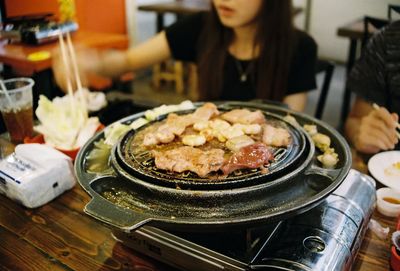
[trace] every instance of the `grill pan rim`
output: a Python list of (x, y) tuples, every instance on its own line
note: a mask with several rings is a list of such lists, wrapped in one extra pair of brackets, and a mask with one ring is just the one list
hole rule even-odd
[[(120, 139), (112, 153), (112, 164), (118, 164), (118, 173), (121, 169), (129, 175), (132, 175), (131, 181), (135, 181), (137, 179), (144, 178), (149, 182), (156, 184), (162, 187), (171, 187), (175, 190), (176, 186), (183, 190), (189, 189), (192, 190), (217, 190), (221, 188), (230, 189), (244, 187), (254, 185), (261, 184), (274, 178), (285, 175), (285, 171), (290, 170), (296, 163), (300, 161), (305, 151), (306, 141), (311, 142), (311, 140), (306, 132), (300, 127), (296, 127), (290, 123), (283, 119), (283, 117), (266, 111), (262, 111), (263, 114), (273, 121), (279, 121), (279, 124), (287, 126), (291, 135), (296, 141), (295, 143), (301, 146), (291, 146), (293, 152), (288, 154), (289, 161), (280, 161), (280, 163), (274, 171), (268, 174), (263, 174), (259, 172), (248, 177), (246, 175), (235, 178), (229, 178), (221, 180), (198, 178), (202, 180), (187, 180), (179, 178), (170, 179), (162, 178), (152, 175), (152, 172), (142, 171), (139, 165), (137, 168), (125, 159), (125, 153), (130, 150), (129, 143), (130, 145), (136, 132), (132, 130), (128, 132)], [(155, 124), (154, 122), (145, 125)], [(287, 162), (286, 165), (282, 163)], [(144, 129), (142, 127), (138, 129)]]
[[(97, 134), (84, 145), (78, 154), (75, 164), (76, 175), (80, 184), (92, 197), (92, 199), (87, 206), (101, 202), (97, 208), (85, 208), (85, 212), (99, 220), (112, 226), (126, 231), (133, 230), (145, 224), (165, 228), (169, 227), (192, 230), (211, 230), (215, 228), (225, 227), (238, 225), (241, 226), (268, 222), (290, 217), (290, 216), (301, 213), (311, 208), (319, 203), (337, 188), (347, 175), (351, 166), (351, 155), (349, 146), (343, 137), (335, 130), (327, 124), (321, 121), (302, 113), (295, 112), (275, 105), (266, 105), (258, 103), (238, 102), (221, 102), (225, 107), (236, 106), (244, 106), (248, 108), (263, 109), (275, 112), (284, 115), (289, 114), (294, 116), (300, 123), (305, 124), (314, 123), (336, 141), (337, 146), (342, 153), (340, 157), (342, 164), (337, 170), (338, 172), (331, 184), (317, 193), (313, 196), (304, 200), (301, 205), (291, 207), (280, 212), (271, 215), (267, 208), (259, 216), (241, 219), (237, 218), (233, 220), (228, 218), (218, 221), (214, 221), (201, 224), (198, 222), (192, 225), (189, 219), (180, 222), (161, 218), (146, 217), (145, 220), (138, 221), (133, 218), (138, 217), (143, 218), (143, 214), (132, 211), (118, 206), (106, 200), (90, 185), (98, 179), (107, 176), (99, 174), (90, 173), (85, 170), (87, 155), (92, 148), (94, 143), (104, 137), (103, 133)], [(119, 121), (128, 124), (134, 120), (143, 116), (145, 112), (141, 112), (127, 117)], [(126, 216), (121, 218), (122, 213)], [(119, 178), (113, 175), (112, 178)], [(121, 212), (122, 209), (126, 211)]]
[[(294, 170), (284, 175), (276, 180), (248, 186), (242, 187), (236, 187), (225, 189), (200, 190), (190, 189), (192, 190), (178, 189), (169, 187), (165, 187), (143, 180), (131, 175), (131, 174), (123, 169), (119, 163), (113, 163), (112, 166), (117, 170), (116, 174), (127, 180), (146, 188), (156, 191), (158, 190), (162, 193), (167, 193), (183, 195), (187, 196), (192, 197), (194, 193), (200, 193), (203, 195), (213, 197), (222, 193), (226, 195), (233, 194), (235, 195), (239, 193), (246, 193), (259, 190), (263, 188), (270, 187), (281, 183), (290, 179), (299, 174), (307, 169), (307, 165), (309, 165), (312, 160), (314, 156), (314, 146), (313, 144), (309, 147), (312, 149), (301, 163), (302, 166), (298, 167)], [(114, 150), (111, 154), (115, 153), (116, 146), (114, 146)], [(307, 136), (308, 137), (311, 143), (311, 139)]]

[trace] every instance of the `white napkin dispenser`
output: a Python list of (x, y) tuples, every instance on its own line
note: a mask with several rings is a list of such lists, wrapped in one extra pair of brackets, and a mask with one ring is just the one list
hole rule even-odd
[(35, 208), (45, 204), (64, 192), (72, 188), (76, 182), (74, 174), (72, 160), (64, 154), (44, 144), (21, 144), (16, 147), (13, 153), (0, 162), (0, 193), (5, 195), (11, 199), (18, 202), (27, 207), (31, 208)]

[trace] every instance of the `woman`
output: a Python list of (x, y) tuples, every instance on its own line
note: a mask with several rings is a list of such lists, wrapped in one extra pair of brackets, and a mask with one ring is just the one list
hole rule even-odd
[[(172, 56), (177, 60), (194, 61), (198, 65), (199, 89), (201, 99), (246, 100), (260, 98), (286, 102), (292, 109), (300, 111), (304, 109), (307, 97), (306, 92), (316, 87), (315, 80), (316, 45), (312, 38), (303, 32), (294, 29), (292, 22), (292, 9), (291, 0), (213, 0), (211, 12), (197, 14), (181, 20), (160, 33), (148, 41), (125, 52), (107, 52), (88, 59), (89, 55), (80, 58), (84, 70), (98, 73), (109, 76), (116, 76), (128, 71), (140, 69), (166, 60)], [(55, 69), (57, 82), (62, 82), (62, 75), (59, 70)]]

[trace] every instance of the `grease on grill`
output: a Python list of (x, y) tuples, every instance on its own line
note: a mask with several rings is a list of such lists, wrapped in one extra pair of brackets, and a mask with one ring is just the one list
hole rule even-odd
[[(127, 191), (123, 189), (114, 187), (108, 190), (104, 191), (101, 193), (104, 198), (116, 205), (125, 208), (132, 210), (139, 213), (143, 213), (145, 209), (143, 208), (139, 208), (138, 205), (138, 201), (135, 195), (133, 195)], [(145, 207), (149, 209), (154, 209), (158, 207), (158, 205), (148, 202)]]
[[(166, 170), (160, 169), (155, 165), (155, 160), (150, 151), (141, 144), (144, 134), (150, 131), (146, 129), (141, 131), (137, 134), (132, 142), (131, 150), (134, 150), (134, 153), (125, 153), (128, 161), (134, 160), (141, 166), (141, 170), (148, 171), (161, 178), (169, 178), (173, 175), (172, 177), (180, 178), (189, 180), (200, 179), (198, 175), (190, 171), (186, 171), (181, 173), (176, 172), (172, 173)], [(274, 165), (286, 156), (288, 151), (286, 148), (276, 148), (270, 147), (274, 157), (274, 160), (270, 162), (268, 168), (262, 167), (254, 169), (249, 168), (245, 169), (238, 169), (232, 172), (229, 176), (235, 177), (239, 177), (243, 176), (246, 177), (261, 173), (263, 174), (267, 173), (269, 167), (274, 167)], [(202, 148), (206, 150), (214, 148), (222, 148), (225, 152), (225, 156), (229, 157), (230, 150), (229, 150), (217, 140), (215, 139), (207, 142)], [(152, 148), (162, 151), (169, 150), (183, 145), (176, 139), (173, 143), (157, 145)], [(206, 179), (216, 179), (225, 178), (221, 172), (211, 172)], [(152, 130), (158, 126), (153, 126)]]
[[(140, 175), (161, 180), (168, 180), (174, 183), (178, 180), (183, 180), (191, 182), (207, 182), (211, 180), (214, 182), (222, 182), (254, 177), (268, 174), (285, 167), (286, 164), (291, 162), (301, 148), (297, 143), (301, 143), (296, 139), (286, 147), (268, 147), (273, 155), (274, 159), (265, 167), (261, 167), (254, 169), (249, 168), (245, 169), (238, 169), (234, 171), (227, 176), (220, 170), (216, 172), (210, 172), (206, 177), (202, 177), (190, 171), (185, 171), (181, 173), (164, 170), (156, 167), (152, 152), (153, 150), (161, 152), (172, 150), (183, 146), (179, 136), (175, 140), (167, 144), (160, 144), (147, 147), (143, 145), (143, 141), (146, 134), (154, 132), (167, 121), (164, 120), (151, 123), (137, 130), (131, 137), (126, 139), (121, 149), (121, 158), (132, 170)], [(232, 153), (223, 142), (220, 142), (217, 138), (213, 138), (203, 145), (196, 148), (206, 151), (213, 149), (221, 149), (225, 152), (224, 157), (228, 160)], [(280, 127), (288, 130), (292, 138), (296, 136), (297, 131), (291, 130), (283, 120), (272, 118), (267, 118), (267, 123), (275, 127)], [(187, 127), (185, 131), (181, 136), (197, 133), (192, 127)], [(257, 142), (262, 142), (262, 132), (255, 135), (249, 135)]]
[(104, 191), (102, 194), (104, 198), (113, 203), (121, 207), (131, 209), (136, 204), (133, 204), (134, 198), (128, 193), (124, 191), (119, 191), (115, 189), (110, 189), (112, 190)]

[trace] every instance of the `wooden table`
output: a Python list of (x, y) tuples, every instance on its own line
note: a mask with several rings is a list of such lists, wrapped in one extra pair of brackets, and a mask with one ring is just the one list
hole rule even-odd
[[(111, 230), (101, 223), (91, 218), (83, 212), (83, 208), (90, 199), (89, 195), (77, 184), (73, 189), (60, 196), (48, 204), (36, 209), (27, 209), (0, 194), (0, 270), (24, 271), (29, 270), (51, 271), (62, 270), (75, 270), (79, 271), (108, 270), (174, 270), (167, 266), (154, 261), (115, 241), (111, 235)], [(13, 147), (3, 134), (0, 138), (0, 158), (6, 154), (13, 152)]]
[[(5, 197), (0, 195), (0, 270), (77, 270), (82, 271), (89, 270), (173, 270), (172, 268), (162, 264), (116, 242), (111, 235), (111, 229), (84, 213), (83, 209), (90, 199), (89, 195), (77, 184), (73, 189), (63, 194), (51, 202), (39, 208), (33, 209), (27, 209)], [(379, 240), (374, 233), (368, 230), (353, 266), (352, 270), (369, 271), (384, 271), (389, 270), (390, 248), (390, 240)], [(395, 219), (386, 217), (375, 211), (372, 217), (386, 227), (390, 227), (391, 233), (395, 227)], [(363, 159), (353, 152), (353, 167), (363, 172), (367, 169)], [(12, 147), (8, 141), (0, 137), (1, 152), (12, 152)]]
[[(389, 227), (390, 231), (388, 239), (384, 240), (379, 239), (371, 230), (367, 230), (366, 234), (363, 241), (352, 268), (352, 271), (378, 271), (391, 270), (390, 265), (390, 254), (391, 244), (390, 237), (396, 226), (396, 218), (388, 217), (381, 214), (375, 209), (371, 218), (379, 222), (384, 227)], [(361, 155), (353, 149), (352, 154), (353, 159), (352, 164), (353, 168), (365, 174), (368, 174), (368, 170), (366, 162), (371, 156)], [(376, 181), (377, 189), (378, 189), (384, 186)]]
[[(22, 76), (23, 75), (28, 76), (45, 70), (51, 68), (51, 57), (40, 61), (31, 61), (27, 58), (30, 54), (41, 51), (46, 51), (50, 53), (58, 46), (58, 41), (40, 45), (30, 45), (18, 43), (14, 43), (8, 44), (6, 40), (0, 41), (0, 62), (13, 68), (18, 70)], [(126, 35), (107, 33), (101, 33), (82, 31), (78, 31), (72, 34), (72, 40), (74, 45), (94, 48), (105, 49), (111, 48), (116, 49), (127, 49), (130, 41)]]

